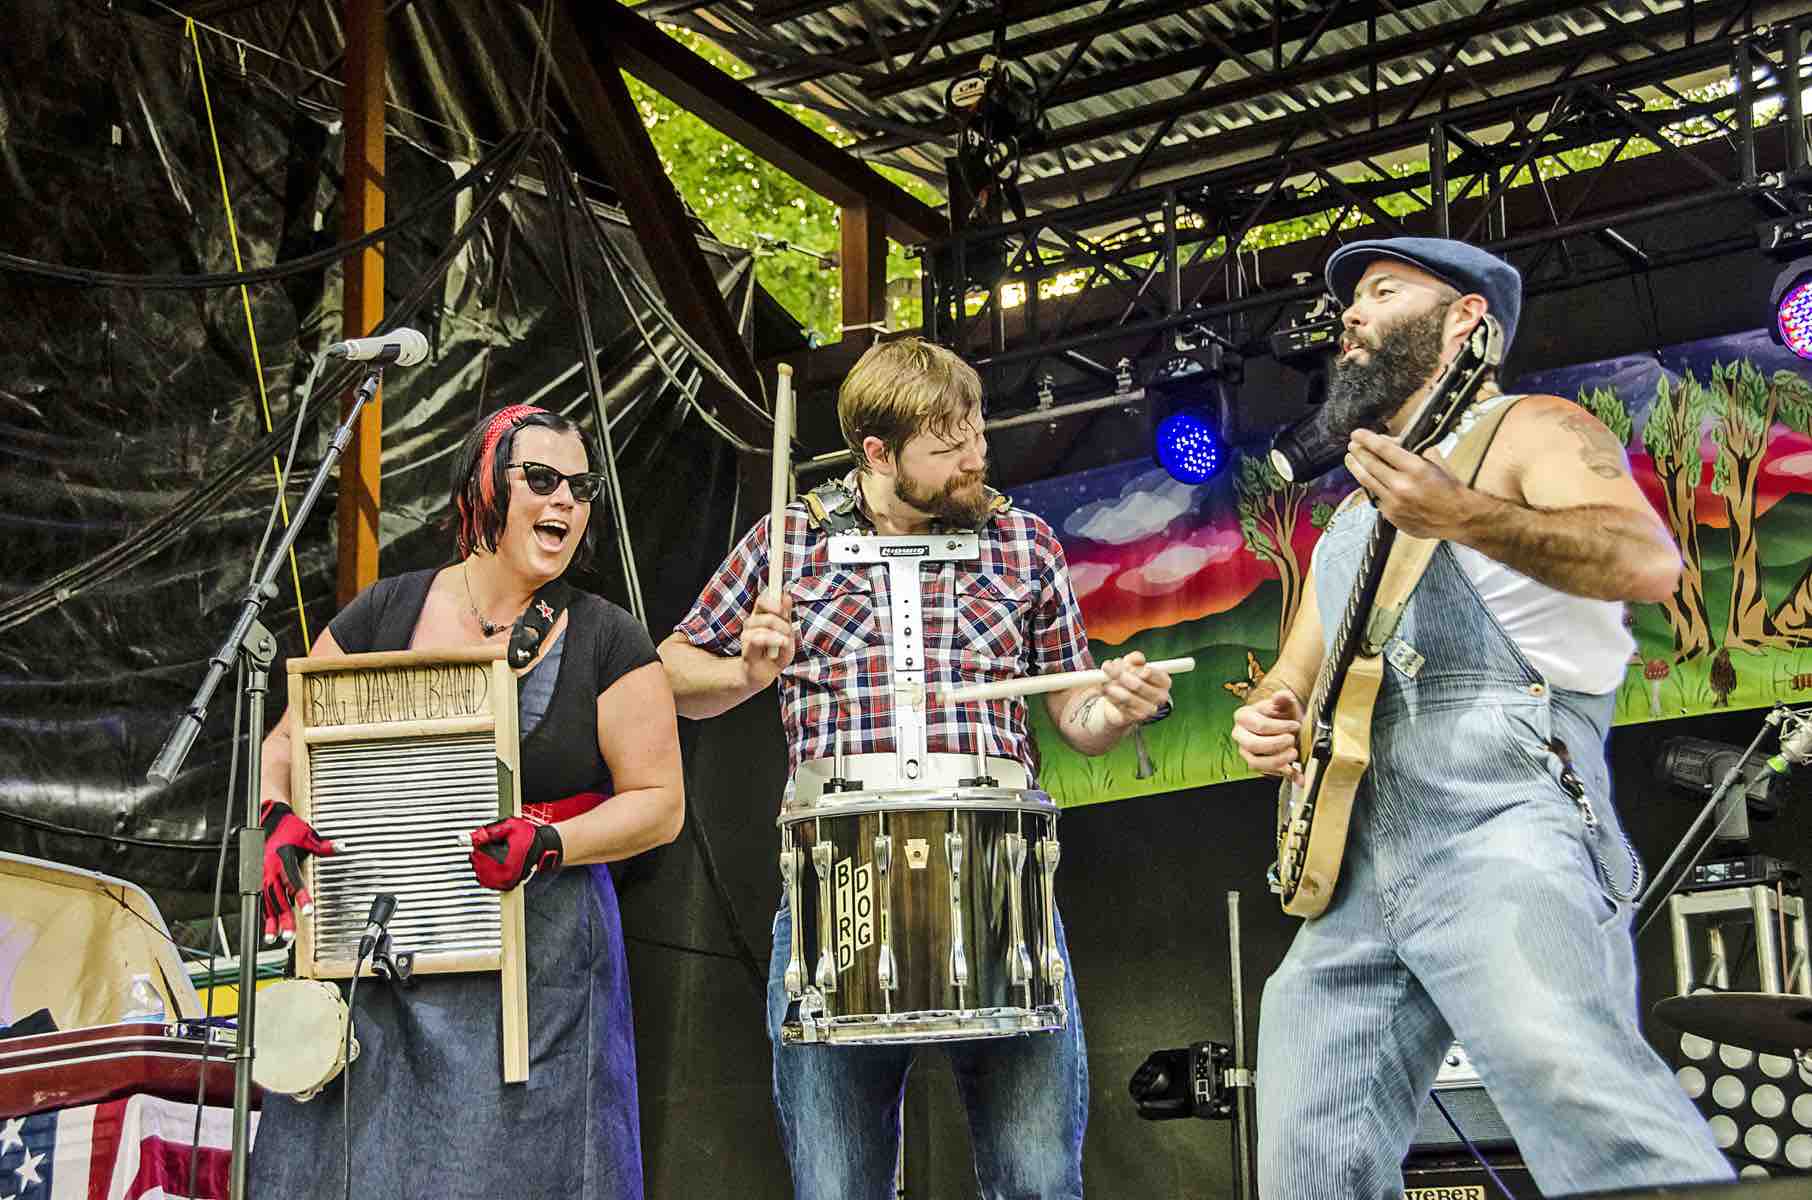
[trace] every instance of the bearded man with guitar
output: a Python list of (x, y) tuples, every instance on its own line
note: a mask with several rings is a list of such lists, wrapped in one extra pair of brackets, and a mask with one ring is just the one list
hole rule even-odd
[(1672, 593), (1681, 565), (1673, 542), (1630, 476), (1620, 440), (1582, 408), (1558, 396), (1503, 396), (1494, 375), (1521, 312), (1521, 276), (1503, 260), (1457, 240), (1404, 238), (1348, 244), (1329, 258), (1326, 282), (1346, 307), (1340, 349), (1318, 426), (1361, 488), (1343, 503), (1316, 547), (1303, 601), (1276, 663), (1235, 715), (1233, 738), (1249, 766), (1282, 779), (1276, 884), (1287, 911), (1310, 917), (1263, 993), (1258, 1054), (1259, 1183), (1266, 1200), (1397, 1197), (1415, 1121), (1451, 1039), (1461, 1040), (1544, 1194), (1731, 1178), (1704, 1122), (1639, 1031), (1630, 917), (1642, 870), (1613, 810), (1604, 747), (1632, 642), (1621, 621), (1621, 602), (1655, 602)]

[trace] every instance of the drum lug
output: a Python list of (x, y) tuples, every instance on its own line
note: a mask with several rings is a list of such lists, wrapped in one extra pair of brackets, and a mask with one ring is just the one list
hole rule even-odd
[(783, 1041), (795, 1041), (810, 1044), (826, 1041), (826, 1006), (823, 994), (816, 987), (807, 987), (799, 1000), (797, 1035), (790, 1023), (783, 1027)]
[(784, 974), (784, 985), (789, 999), (799, 999), (804, 985), (804, 965), (802, 960), (801, 943), (800, 872), (802, 868), (802, 856), (800, 851), (792, 846), (790, 830), (785, 835), (785, 844), (780, 853), (779, 862), (789, 909), (789, 955)]
[(1054, 877), (1060, 858), (1060, 845), (1054, 838), (1046, 837), (1037, 842), (1036, 854), (1041, 872), (1045, 922), (1045, 941), (1042, 966), (1044, 978), (1054, 989), (1060, 998), (1063, 994), (1065, 964), (1057, 949)]
[[(878, 914), (878, 952), (877, 979), (883, 993), (890, 993), (896, 988), (896, 972), (891, 940), (891, 835), (882, 834), (875, 837), (873, 845), (879, 895)], [(891, 997), (887, 1003), (891, 1010)]]
[(1022, 987), (1030, 985), (1033, 969), (1025, 938), (1022, 886), (1026, 854), (1026, 839), (1022, 834), (1015, 833), (1004, 835), (1003, 844), (1006, 852), (1010, 877), (1008, 895), (1012, 945), (1009, 967), (1011, 985)]
[(969, 980), (969, 972), (965, 948), (961, 880), (963, 849), (963, 838), (960, 832), (950, 831), (945, 834), (946, 852), (950, 870), (951, 937), (950, 982), (959, 990), (958, 1004), (962, 1004), (961, 991), (966, 988)]
[(820, 840), (812, 846), (812, 856), (819, 889), (819, 953), (814, 975), (814, 981), (818, 990), (827, 995), (836, 992), (836, 974), (833, 950), (834, 943), (833, 894), (833, 865), (835, 848), (833, 844)]

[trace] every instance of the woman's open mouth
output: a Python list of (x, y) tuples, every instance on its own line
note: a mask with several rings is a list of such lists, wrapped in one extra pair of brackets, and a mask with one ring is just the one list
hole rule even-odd
[(550, 553), (558, 553), (563, 547), (566, 540), (570, 533), (570, 528), (566, 522), (556, 519), (548, 519), (536, 523), (533, 527), (536, 542), (541, 548)]

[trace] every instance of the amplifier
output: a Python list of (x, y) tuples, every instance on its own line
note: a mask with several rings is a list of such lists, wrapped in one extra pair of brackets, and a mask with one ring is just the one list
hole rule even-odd
[[(1404, 1166), (1404, 1200), (1503, 1200), (1497, 1184), (1476, 1161), (1468, 1155), (1463, 1159), (1444, 1156), (1417, 1161), (1413, 1156)], [(1514, 1200), (1543, 1200), (1528, 1170), (1514, 1154), (1487, 1154), (1487, 1160)]]
[[(1488, 1095), (1461, 1045), (1456, 1042), (1451, 1047), (1443, 1061), (1432, 1092), (1445, 1106), (1465, 1136), (1482, 1150), (1514, 1149), (1513, 1139), (1507, 1126)], [(1465, 1146), (1432, 1101), (1423, 1105), (1410, 1149), (1410, 1158), (1431, 1153), (1446, 1156), (1454, 1152), (1466, 1154)]]

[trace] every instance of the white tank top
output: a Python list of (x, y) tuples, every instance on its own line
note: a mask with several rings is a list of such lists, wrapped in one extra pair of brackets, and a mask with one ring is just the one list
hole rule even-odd
[[(1621, 684), (1636, 643), (1623, 624), (1623, 604), (1586, 598), (1559, 591), (1461, 544), (1449, 543), (1456, 560), (1496, 621), (1531, 665), (1552, 687), (1595, 695), (1613, 691)], [(1450, 454), (1459, 437), (1472, 423), (1463, 418), (1459, 427), (1439, 444), (1443, 454)], [(1471, 412), (1482, 415), (1515, 398), (1501, 395), (1478, 404)]]
[(1621, 684), (1636, 643), (1622, 623), (1623, 605), (1571, 595), (1542, 584), (1470, 548), (1453, 543), (1454, 556), (1496, 620), (1531, 665), (1552, 687), (1596, 695), (1613, 691)]

